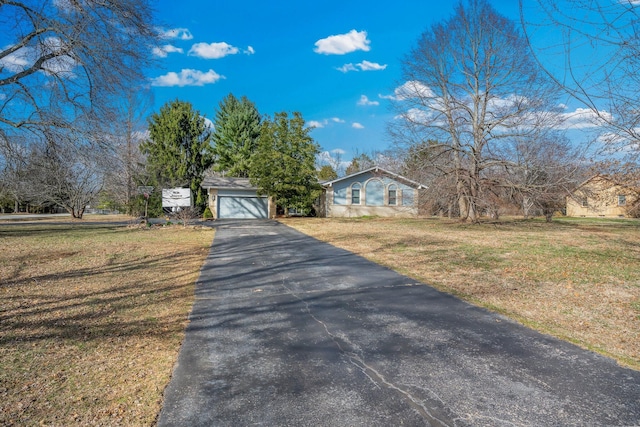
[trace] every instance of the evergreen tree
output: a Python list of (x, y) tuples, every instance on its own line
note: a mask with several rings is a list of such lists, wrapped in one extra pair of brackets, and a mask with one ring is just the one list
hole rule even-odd
[(256, 151), (251, 160), (250, 177), (251, 183), (258, 187), (259, 191), (273, 197), (276, 203), (285, 208), (296, 208), (302, 210), (310, 210), (314, 201), (320, 195), (320, 186), (317, 180), (317, 172), (315, 168), (315, 160), (320, 151), (319, 146), (309, 135), (310, 129), (305, 127), (305, 122), (300, 112), (294, 112), (293, 117), (289, 118), (286, 112), (276, 113), (274, 120), (265, 120), (262, 125)]
[(334, 168), (330, 165), (323, 165), (319, 171), (318, 174), (318, 179), (321, 181), (330, 181), (335, 179), (339, 176), (338, 175)]
[(244, 96), (239, 100), (232, 94), (230, 94), (220, 102), (214, 124), (213, 141), (215, 145), (214, 150), (216, 157), (216, 170), (223, 172), (228, 176), (239, 177), (249, 177), (249, 162), (255, 150), (260, 131), (261, 117), (254, 104)]
[(206, 195), (200, 185), (203, 179), (205, 170), (211, 166), (213, 160), (212, 149), (210, 144), (211, 132), (204, 119), (193, 107), (190, 103), (177, 100), (165, 104), (158, 113), (154, 113), (149, 120), (150, 139), (144, 142), (141, 146), (142, 152), (147, 155), (147, 165), (158, 187), (188, 186), (192, 191), (196, 206), (204, 209), (206, 202)]
[(346, 170), (346, 175), (350, 175), (370, 168), (375, 166), (375, 161), (368, 155), (363, 153), (353, 158)]

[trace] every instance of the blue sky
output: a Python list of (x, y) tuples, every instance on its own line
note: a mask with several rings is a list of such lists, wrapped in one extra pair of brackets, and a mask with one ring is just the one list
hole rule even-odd
[[(350, 0), (311, 2), (296, 0), (263, 1), (247, 0), (241, 2), (192, 0), (174, 1), (162, 0), (157, 3), (158, 17), (166, 34), (162, 49), (156, 52), (160, 67), (147, 72), (154, 90), (156, 111), (166, 102), (175, 99), (191, 102), (200, 113), (212, 120), (220, 101), (229, 93), (250, 98), (262, 114), (270, 115), (282, 111), (300, 111), (308, 124), (316, 126), (311, 134), (325, 152), (340, 153), (343, 160), (349, 160), (355, 153), (368, 153), (389, 148), (390, 142), (385, 132), (386, 123), (394, 117), (388, 105), (395, 88), (402, 86), (400, 65), (402, 57), (415, 45), (421, 33), (434, 23), (449, 18), (459, 0), (405, 0), (374, 4), (370, 1)], [(502, 14), (515, 21), (519, 20), (518, 2), (514, 0), (494, 0), (490, 3)]]
[[(310, 133), (325, 151), (343, 150), (342, 159), (347, 160), (357, 153), (386, 149), (390, 144), (385, 133), (386, 122), (392, 118), (388, 98), (400, 84), (400, 61), (427, 27), (450, 16), (457, 0), (428, 1), (424, 0), (405, 0), (375, 4), (369, 1), (349, 0), (310, 2), (296, 0), (258, 1), (252, 0), (239, 2), (225, 1), (183, 0), (180, 4), (170, 0), (162, 0), (157, 3), (158, 17), (169, 37), (164, 42), (167, 51), (158, 53), (160, 67), (149, 71), (154, 91), (156, 111), (166, 102), (177, 98), (192, 103), (206, 118), (213, 119), (219, 102), (229, 93), (250, 98), (262, 114), (299, 111), (308, 123), (318, 126)], [(518, 20), (517, 0), (497, 0), (491, 3), (500, 13)]]

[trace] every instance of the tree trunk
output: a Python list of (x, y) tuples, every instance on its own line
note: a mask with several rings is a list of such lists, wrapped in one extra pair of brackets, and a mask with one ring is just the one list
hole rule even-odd
[(528, 219), (530, 214), (531, 206), (532, 208), (533, 204), (528, 196), (524, 196), (522, 204), (524, 219)]
[(468, 217), (473, 223), (478, 222), (480, 216), (478, 209), (478, 204), (480, 188), (479, 181), (479, 177), (473, 176), (469, 186), (470, 188), (470, 194), (468, 198)]
[(459, 179), (456, 185), (459, 210), (460, 217), (462, 221), (466, 221), (469, 216), (469, 200), (464, 187), (464, 182)]

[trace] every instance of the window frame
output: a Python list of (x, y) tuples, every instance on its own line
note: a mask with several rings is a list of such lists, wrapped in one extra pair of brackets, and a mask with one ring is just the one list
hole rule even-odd
[[(351, 186), (351, 195), (350, 199), (352, 205), (360, 205), (361, 203), (361, 191), (362, 187), (360, 183), (353, 183)], [(355, 203), (354, 200), (358, 200)]]
[(626, 195), (617, 195), (618, 206), (626, 206)]
[[(398, 204), (398, 189), (397, 185), (393, 184), (390, 184), (387, 189), (387, 204), (390, 206), (397, 206)], [(392, 195), (392, 191), (393, 193), (393, 198)]]

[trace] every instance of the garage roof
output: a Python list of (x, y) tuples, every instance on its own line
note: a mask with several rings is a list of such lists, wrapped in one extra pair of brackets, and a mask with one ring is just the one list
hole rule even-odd
[(201, 184), (201, 187), (209, 189), (234, 189), (253, 190), (257, 190), (257, 187), (251, 185), (248, 178), (217, 177), (206, 177)]

